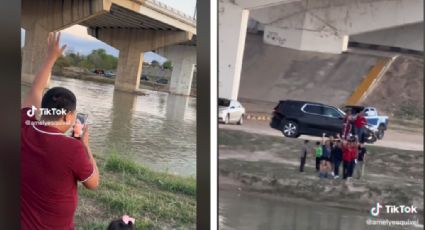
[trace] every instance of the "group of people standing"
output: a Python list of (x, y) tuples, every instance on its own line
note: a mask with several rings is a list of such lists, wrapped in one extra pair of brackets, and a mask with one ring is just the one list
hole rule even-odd
[(309, 144), (309, 140), (305, 140), (301, 151), (299, 172), (304, 172), (304, 168), (308, 154), (311, 153), (315, 158), (316, 163), (315, 166), (320, 178), (332, 178), (337, 179), (340, 175), (340, 169), (342, 164), (342, 178), (345, 179), (354, 177), (359, 180), (363, 176), (364, 170), (364, 163), (367, 152), (364, 143), (360, 143), (357, 137), (353, 137), (347, 140), (340, 138), (339, 134), (336, 138), (331, 136), (327, 139), (325, 138), (325, 134), (323, 134), (322, 141), (317, 141), (315, 146), (313, 147)]
[(308, 140), (305, 140), (300, 156), (300, 164), (299, 171), (303, 173), (308, 153), (311, 152), (315, 158), (316, 161), (315, 166), (320, 178), (339, 178), (340, 167), (342, 163), (342, 169), (343, 179), (351, 178), (354, 176), (356, 179), (360, 179), (364, 173), (364, 164), (367, 152), (364, 143), (364, 128), (367, 122), (363, 112), (361, 112), (354, 117), (351, 112), (351, 110), (348, 110), (345, 116), (343, 129), (341, 135), (329, 136), (327, 140), (324, 132), (322, 136), (322, 141), (317, 141), (314, 147), (311, 147)]

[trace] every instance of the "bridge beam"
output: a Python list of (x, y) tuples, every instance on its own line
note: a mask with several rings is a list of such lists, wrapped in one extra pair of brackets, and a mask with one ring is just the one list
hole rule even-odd
[(219, 92), (219, 97), (231, 99), (237, 99), (239, 88), (243, 57), (245, 45), (246, 32), (247, 30), (249, 15), (249, 11), (233, 4), (228, 0), (220, 2), (219, 9), (219, 86), (218, 84)]
[(46, 56), (48, 32), (61, 30), (75, 24), (77, 24), (92, 17), (108, 12), (111, 6), (111, 2), (106, 0), (77, 1), (65, 0), (61, 1), (53, 0), (41, 0), (37, 1), (29, 0), (24, 0), (22, 3), (22, 17), (21, 22), (22, 26), (25, 30), (25, 44), (23, 48), (22, 65), (22, 82), (28, 84), (32, 83), (34, 76), (42, 64)]
[(313, 1), (294, 1), (290, 3), (277, 5), (270, 7), (255, 9), (250, 12), (252, 18), (264, 25), (264, 42), (273, 45), (301, 50), (315, 51), (333, 53), (340, 53), (346, 50), (348, 42), (348, 36), (385, 29), (402, 26), (423, 21), (423, 0), (412, 0), (408, 1), (400, 0), (340, 0), (336, 1), (320, 0)]
[(167, 58), (172, 62), (173, 66), (169, 91), (173, 94), (180, 95), (189, 96), (191, 91), (192, 85), (193, 76), (195, 68), (196, 60), (196, 47), (189, 45), (172, 45), (174, 46), (169, 46), (159, 49), (157, 53)]
[(191, 40), (193, 35), (189, 32), (171, 31), (158, 31), (135, 29), (103, 28), (89, 28), (88, 31), (89, 34), (119, 50), (119, 57), (117, 69), (117, 76), (115, 82), (115, 89), (120, 91), (133, 92), (139, 89), (140, 79), (142, 69), (143, 57), (143, 53), (163, 47)]

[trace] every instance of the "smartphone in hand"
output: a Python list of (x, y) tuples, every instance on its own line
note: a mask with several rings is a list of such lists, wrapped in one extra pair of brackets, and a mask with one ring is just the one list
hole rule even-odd
[(73, 129), (72, 136), (79, 139), (83, 134), (83, 129), (84, 127), (87, 123), (88, 114), (81, 113), (77, 113), (77, 115), (75, 123)]

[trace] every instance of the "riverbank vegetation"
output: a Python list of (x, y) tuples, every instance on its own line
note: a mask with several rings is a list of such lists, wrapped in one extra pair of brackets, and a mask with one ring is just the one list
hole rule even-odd
[(128, 159), (123, 159), (116, 154), (112, 154), (105, 158), (94, 157), (98, 160), (98, 165), (101, 175), (101, 185), (97, 190), (93, 191), (88, 190), (81, 187), (79, 190), (79, 203), (75, 217), (75, 221), (76, 229), (104, 230), (111, 220), (117, 219), (126, 214), (136, 218), (136, 229), (195, 229), (196, 221), (196, 182), (194, 178), (190, 177), (184, 177), (153, 171)]
[(106, 53), (105, 49), (95, 49), (88, 55), (84, 55), (77, 53), (76, 54), (73, 50), (69, 50), (62, 56), (56, 61), (54, 68), (56, 69), (60, 69), (71, 66), (76, 67), (88, 69), (92, 69), (97, 68), (106, 70), (117, 69), (118, 58)]
[[(66, 51), (66, 52), (63, 56), (59, 57), (54, 66), (54, 71), (60, 71), (64, 69), (62, 68), (69, 67), (77, 67), (83, 69), (90, 70), (94, 69), (111, 70), (116, 70), (118, 62), (118, 58), (114, 56), (109, 54), (103, 49), (96, 49), (92, 50), (90, 54), (86, 55), (83, 55), (70, 49)], [(162, 64), (155, 60), (153, 60), (150, 65), (153, 67), (160, 67), (160, 68), (172, 70), (173, 67), (171, 61), (167, 60)]]

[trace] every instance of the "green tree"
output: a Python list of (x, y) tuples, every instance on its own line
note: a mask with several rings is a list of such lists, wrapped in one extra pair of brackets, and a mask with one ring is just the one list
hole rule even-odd
[(107, 54), (105, 50), (103, 49), (95, 49), (97, 50), (93, 50), (87, 57), (88, 62), (92, 64), (95, 68), (108, 69), (116, 69), (118, 60), (117, 58), (111, 55)]
[(164, 68), (162, 69), (170, 69), (171, 70), (173, 66), (172, 67), (172, 62), (168, 60), (167, 61), (163, 63), (162, 67)]
[(115, 57), (106, 53), (105, 49), (98, 49), (94, 50), (87, 56), (76, 53), (71, 49), (68, 49), (64, 56), (60, 57), (55, 65), (56, 69), (62, 69), (63, 67), (72, 66), (89, 69), (98, 68), (108, 70), (116, 69), (117, 67), (118, 59)]

